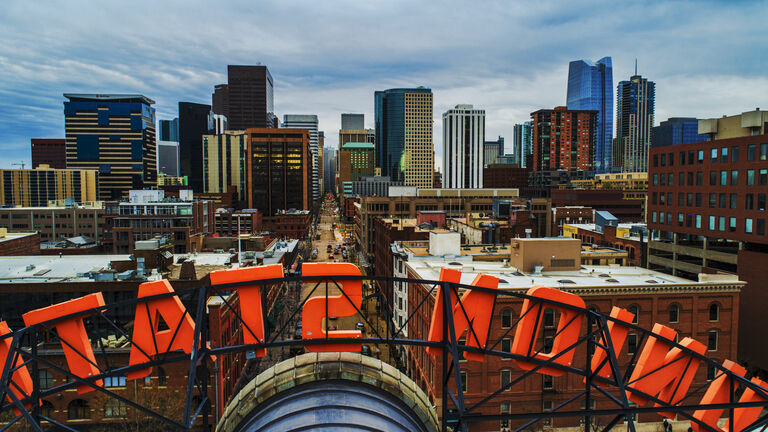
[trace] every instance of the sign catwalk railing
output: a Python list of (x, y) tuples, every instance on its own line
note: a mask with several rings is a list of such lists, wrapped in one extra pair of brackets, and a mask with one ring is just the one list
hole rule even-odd
[[(0, 322), (0, 393), (1, 431), (25, 424), (34, 431), (58, 428), (77, 431), (77, 423), (55, 418), (45, 403), (66, 390), (76, 390), (79, 395), (98, 394), (134, 410), (137, 418), (159, 421), (165, 429), (189, 430), (194, 426), (210, 429), (210, 365), (218, 356), (244, 352), (248, 358), (263, 358), (269, 351), (289, 347), (314, 352), (361, 351), (363, 344), (408, 348), (389, 352), (410, 356), (420, 353), (435, 359), (443, 371), (438, 378), (412, 376), (416, 382), (433, 382), (443, 430), (470, 430), (473, 424), (500, 423), (502, 430), (531, 430), (554, 418), (579, 418), (585, 429), (609, 430), (621, 423), (634, 432), (637, 415), (657, 413), (656, 421), (664, 418), (688, 420), (693, 431), (738, 431), (764, 428), (768, 423), (768, 385), (757, 378), (748, 379), (746, 369), (732, 361), (716, 362), (706, 356), (706, 345), (687, 336), (678, 342), (676, 330), (656, 323), (651, 331), (633, 324), (633, 313), (615, 306), (607, 315), (587, 308), (580, 296), (555, 288), (536, 286), (523, 292), (498, 288), (498, 278), (479, 274), (470, 285), (460, 283), (461, 271), (444, 268), (438, 281), (362, 276), (358, 268), (348, 263), (304, 263), (301, 276), (285, 277), (280, 264), (211, 272), (211, 285), (176, 292), (167, 280), (141, 283), (137, 298), (107, 305), (99, 292), (23, 314), (24, 327), (12, 331), (5, 322)], [(148, 401), (130, 397), (104, 384), (119, 376), (128, 381), (147, 378), (155, 367), (166, 364), (183, 365), (187, 381), (182, 410), (175, 414)], [(571, 389), (548, 409), (520, 412), (499, 412), (499, 402), (535, 377), (578, 376), (582, 389)], [(492, 357), (512, 360), (520, 370), (516, 376), (508, 375), (498, 388), (468, 397), (463, 370)], [(242, 336), (236, 343), (211, 344), (207, 302), (214, 297), (233, 316)], [(285, 297), (289, 287), (302, 284), (306, 289), (295, 308), (283, 311), (287, 318), (270, 331), (267, 321), (273, 304), (267, 304), (267, 292), (275, 289)], [(392, 301), (380, 288), (407, 283), (411, 301), (405, 321), (394, 323)], [(365, 338), (361, 329), (334, 329), (325, 325), (330, 317), (358, 316), (370, 336)], [(102, 340), (105, 334), (121, 338), (129, 352), (127, 361), (115, 361)], [(362, 312), (364, 300), (375, 297), (388, 324), (382, 328)], [(520, 302), (520, 312), (515, 320), (498, 312), (500, 302)], [(67, 377), (63, 384), (40, 386), (43, 369)], [(619, 360), (630, 333), (639, 336), (634, 354)], [(67, 364), (52, 360), (41, 348), (59, 345)], [(135, 308), (134, 320), (126, 326), (118, 322), (115, 311)], [(429, 318), (428, 329), (421, 338), (415, 320), (420, 316)], [(710, 381), (696, 380), (696, 373), (703, 368), (716, 371)], [(300, 317), (302, 338), (297, 338), (289, 329)], [(363, 281), (373, 293), (364, 297)], [(727, 419), (724, 429), (717, 425), (721, 418)], [(554, 327), (544, 340), (545, 327)], [(425, 373), (417, 368), (411, 374)]]

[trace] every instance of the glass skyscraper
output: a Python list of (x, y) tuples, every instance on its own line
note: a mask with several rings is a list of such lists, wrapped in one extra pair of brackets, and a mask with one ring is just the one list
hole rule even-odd
[(612, 151), (613, 165), (620, 168), (622, 172), (640, 172), (647, 171), (648, 159), (648, 151), (654, 119), (655, 101), (655, 83), (639, 75), (634, 75), (627, 81), (620, 81), (617, 87), (617, 106), (616, 135)]
[(528, 121), (521, 124), (515, 124), (513, 130), (513, 152), (516, 162), (521, 168), (530, 167), (532, 166), (533, 145), (533, 121)]
[(707, 141), (707, 134), (698, 134), (698, 119), (694, 118), (683, 118), (675, 117), (662, 122), (657, 126), (653, 127), (651, 131), (651, 147), (658, 147)]
[(570, 61), (567, 94), (567, 109), (572, 110), (598, 110), (597, 125), (594, 148), (594, 167), (597, 172), (612, 172), (613, 104), (613, 93), (612, 64), (611, 57), (605, 57), (594, 63), (587, 60)]

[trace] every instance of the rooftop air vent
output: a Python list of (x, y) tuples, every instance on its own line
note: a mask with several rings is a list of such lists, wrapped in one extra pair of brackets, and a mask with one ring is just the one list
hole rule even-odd
[(577, 283), (573, 281), (568, 279), (562, 279), (557, 281), (560, 283), (567, 284), (573, 284)]
[(620, 283), (620, 281), (613, 278), (608, 278), (610, 279), (606, 279), (607, 282), (618, 283)]
[(463, 265), (461, 263), (453, 261), (454, 262), (450, 262), (449, 265), (454, 265), (459, 266)]
[(653, 279), (651, 279), (644, 281), (647, 283), (655, 284), (659, 283), (659, 282)]

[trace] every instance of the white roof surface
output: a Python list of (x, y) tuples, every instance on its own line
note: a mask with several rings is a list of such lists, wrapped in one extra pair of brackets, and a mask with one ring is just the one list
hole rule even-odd
[(110, 261), (124, 261), (129, 260), (129, 255), (73, 255), (57, 256), (37, 255), (39, 256), (16, 256), (0, 257), (0, 283), (25, 282), (47, 282), (76, 281), (87, 282), (92, 280), (82, 275), (91, 271), (96, 271), (108, 268)]

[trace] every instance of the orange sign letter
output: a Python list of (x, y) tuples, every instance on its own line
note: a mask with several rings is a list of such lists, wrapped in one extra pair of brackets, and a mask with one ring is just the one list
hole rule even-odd
[[(630, 328), (621, 325), (618, 321), (607, 321), (607, 330), (610, 335), (613, 348), (615, 353), (619, 353), (625, 342)], [(599, 366), (600, 368), (597, 374), (605, 378), (610, 378), (612, 374), (611, 369), (608, 363), (601, 365), (607, 355), (607, 351), (595, 344), (595, 351), (592, 358), (591, 367), (594, 372)], [(613, 307), (610, 316), (631, 325), (635, 315), (624, 309), (617, 307)], [(607, 341), (601, 335), (600, 339), (603, 345), (607, 345)]]
[[(52, 324), (62, 342), (62, 346), (69, 369), (75, 375), (82, 378), (100, 374), (83, 321), (84, 314), (80, 315)], [(104, 306), (105, 304), (102, 294), (99, 292), (25, 313), (23, 317), (24, 323), (28, 326), (86, 310)], [(78, 393), (83, 394), (94, 390), (90, 385), (77, 385)], [(101, 386), (103, 380), (95, 380), (93, 384)]]
[[(13, 392), (13, 395), (21, 401), (33, 392), (33, 385), (31, 377), (26, 366), (22, 366), (23, 360), (19, 355), (10, 365), (11, 369), (18, 368), (9, 379), (8, 389)], [(7, 360), (8, 355), (14, 355), (10, 352), (12, 336), (0, 340), (0, 360), (2, 363), (0, 367), (4, 367)], [(0, 321), (0, 336), (8, 335), (11, 331), (5, 321)]]

